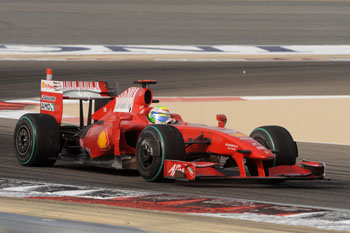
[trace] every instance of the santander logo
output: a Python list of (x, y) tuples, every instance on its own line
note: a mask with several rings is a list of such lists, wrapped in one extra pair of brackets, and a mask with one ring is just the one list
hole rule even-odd
[(180, 165), (182, 164), (174, 164), (168, 171), (168, 175), (173, 176), (175, 176), (175, 172), (178, 171), (182, 172), (183, 174), (185, 171), (185, 169)]

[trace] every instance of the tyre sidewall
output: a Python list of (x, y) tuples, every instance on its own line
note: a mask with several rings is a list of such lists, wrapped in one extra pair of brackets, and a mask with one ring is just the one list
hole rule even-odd
[[(60, 151), (61, 147), (61, 142), (60, 138), (59, 127), (56, 121), (52, 116), (45, 114), (26, 114), (21, 117), (16, 126), (14, 137), (14, 140), (16, 156), (20, 164), (24, 166), (51, 166), (55, 163), (55, 159), (49, 159), (49, 157), (56, 157)], [(18, 146), (16, 141), (16, 137), (19, 131), (23, 127), (27, 128), (29, 132), (31, 140), (30, 139), (29, 148), (25, 154), (21, 154), (18, 150)]]
[[(176, 127), (169, 125), (161, 125), (155, 124), (147, 127), (143, 130), (140, 136), (137, 144), (136, 153), (136, 164), (139, 172), (141, 176), (143, 176), (145, 180), (150, 181), (163, 181), (163, 173), (164, 161), (165, 159), (174, 160), (184, 160), (185, 154), (185, 145), (182, 134)], [(140, 163), (139, 152), (140, 146), (142, 142), (147, 135), (153, 140), (157, 141), (157, 146), (159, 146), (159, 153), (153, 168), (151, 169), (143, 169), (143, 167)]]
[[(28, 166), (30, 166), (35, 160), (35, 154), (36, 136), (36, 132), (32, 122), (28, 116), (24, 116), (22, 117), (21, 117), (16, 126), (14, 137), (15, 147), (16, 156), (21, 165)], [(25, 153), (21, 153), (18, 147), (19, 147), (17, 141), (16, 143), (17, 137), (21, 129), (23, 129), (23, 128), (28, 131), (29, 137), (28, 147)]]
[(147, 130), (143, 131), (139, 138), (137, 145), (139, 145), (136, 149), (136, 156), (139, 156), (141, 148), (141, 144), (147, 142), (145, 143), (149, 143), (154, 151), (155, 155), (153, 158), (152, 164), (150, 167), (146, 168), (141, 164), (141, 161), (139, 157), (136, 158), (136, 162), (137, 168), (141, 176), (145, 178), (148, 181), (153, 181), (157, 179), (161, 173), (164, 161), (164, 151), (162, 148), (162, 144), (164, 144), (163, 138), (157, 130), (157, 129), (152, 127), (148, 127)]

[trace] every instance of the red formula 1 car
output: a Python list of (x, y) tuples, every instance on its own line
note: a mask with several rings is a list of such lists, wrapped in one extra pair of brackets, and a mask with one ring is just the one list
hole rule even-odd
[[(137, 169), (140, 175), (147, 181), (159, 181), (165, 179), (188, 180), (207, 179), (253, 179), (265, 182), (277, 183), (287, 180), (325, 179), (325, 163), (310, 161), (303, 161), (296, 164), (298, 153), (297, 146), (290, 134), (285, 128), (277, 126), (265, 126), (256, 128), (249, 136), (235, 130), (225, 128), (226, 116), (221, 114), (216, 115), (218, 122), (218, 127), (197, 124), (187, 123), (177, 114), (171, 114), (171, 124), (155, 124), (149, 121), (148, 115), (152, 108), (150, 104), (159, 102), (153, 98), (153, 92), (148, 86), (157, 82), (152, 80), (144, 80), (136, 81), (137, 86), (128, 89), (117, 96), (112, 85), (106, 82), (55, 81), (49, 80), (41, 80), (40, 114), (25, 114), (19, 120), (16, 126), (14, 137), (16, 156), (21, 165), (28, 166), (52, 166), (56, 160), (79, 162), (83, 164), (120, 169)], [(62, 125), (63, 99), (78, 99), (80, 103), (80, 126)], [(84, 125), (83, 101), (88, 101), (89, 105), (86, 123)], [(94, 101), (94, 113), (91, 112)]]

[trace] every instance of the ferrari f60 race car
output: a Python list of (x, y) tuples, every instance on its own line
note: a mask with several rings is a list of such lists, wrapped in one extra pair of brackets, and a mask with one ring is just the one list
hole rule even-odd
[[(106, 82), (93, 82), (41, 80), (40, 114), (25, 114), (19, 120), (16, 126), (14, 136), (14, 144), (16, 156), (20, 164), (24, 166), (51, 166), (58, 160), (77, 162), (88, 165), (121, 169), (137, 169), (140, 175), (147, 181), (160, 181), (166, 179), (170, 179), (190, 181), (200, 179), (251, 179), (263, 182), (277, 183), (287, 180), (325, 179), (325, 163), (313, 161), (302, 161), (296, 164), (298, 153), (297, 146), (289, 132), (285, 128), (278, 126), (265, 126), (256, 128), (249, 136), (235, 130), (225, 128), (226, 116), (222, 114), (215, 115), (218, 122), (217, 127), (200, 124), (187, 123), (177, 114), (171, 113), (172, 124), (154, 124), (148, 119), (148, 115), (152, 108), (150, 104), (160, 102), (153, 98), (153, 92), (148, 86), (157, 82), (153, 80), (140, 80), (135, 82), (135, 86), (129, 88), (119, 95), (116, 94), (114, 86)], [(66, 125), (61, 124), (63, 111), (63, 99), (78, 99), (80, 103), (80, 126)], [(88, 101), (89, 105), (88, 109), (87, 120), (84, 120), (83, 107), (83, 101)], [(91, 112), (94, 101), (94, 113)]]

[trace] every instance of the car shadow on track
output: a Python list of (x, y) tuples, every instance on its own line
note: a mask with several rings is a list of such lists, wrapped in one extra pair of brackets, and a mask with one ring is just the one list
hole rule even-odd
[(340, 190), (349, 189), (349, 183), (345, 183), (341, 181), (337, 181), (333, 182), (327, 180), (323, 181), (288, 181), (278, 184), (262, 184), (255, 181), (240, 181), (234, 180), (236, 181), (206, 181), (184, 182), (176, 182), (174, 185), (186, 187), (197, 188), (243, 188), (249, 189), (253, 188), (258, 189), (277, 189), (281, 190), (282, 189), (286, 190), (291, 189), (295, 190), (298, 189), (311, 189), (309, 190), (318, 189), (322, 189), (329, 190), (333, 189), (336, 190)]
[(103, 168), (92, 166), (76, 164), (67, 164), (61, 163), (54, 166), (57, 168), (61, 168), (74, 171), (79, 171), (92, 173), (96, 173), (109, 175), (124, 176), (132, 177), (139, 176), (139, 174), (137, 170), (129, 170), (125, 169), (121, 170), (117, 170), (113, 168)]

